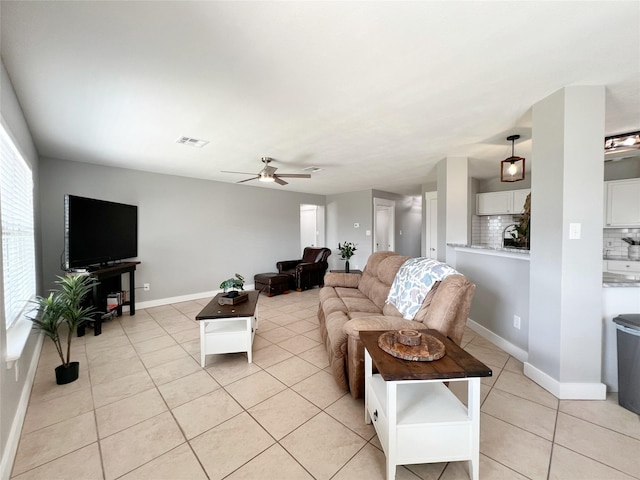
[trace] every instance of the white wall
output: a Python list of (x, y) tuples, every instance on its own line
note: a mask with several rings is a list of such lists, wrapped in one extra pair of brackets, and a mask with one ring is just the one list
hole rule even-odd
[[(605, 386), (601, 383), (601, 357), (587, 352), (601, 352), (602, 263), (603, 160), (602, 155), (602, 140), (604, 136), (604, 87), (566, 87), (533, 106), (533, 158), (536, 170), (532, 185), (529, 363), (524, 372), (560, 398), (602, 398)], [(569, 238), (569, 226), (573, 223), (581, 224), (581, 239)]]
[[(8, 478), (10, 471), (27, 405), (34, 372), (30, 367), (35, 366), (39, 353), (39, 335), (31, 334), (21, 357), (11, 369), (7, 369), (6, 356), (6, 337), (3, 301), (0, 301), (0, 310), (2, 314), (0, 331), (0, 479)], [(0, 64), (0, 110), (2, 123), (25, 159), (31, 166), (34, 176), (34, 205), (37, 210), (38, 196), (38, 156), (13, 87), (3, 64)], [(36, 276), (40, 285), (41, 273), (39, 255), (36, 253)], [(36, 252), (40, 245), (40, 241), (37, 223), (38, 214), (36, 210)], [(0, 300), (2, 300), (2, 288), (0, 288)], [(2, 260), (0, 256), (0, 268)], [(39, 288), (39, 294), (43, 291)]]

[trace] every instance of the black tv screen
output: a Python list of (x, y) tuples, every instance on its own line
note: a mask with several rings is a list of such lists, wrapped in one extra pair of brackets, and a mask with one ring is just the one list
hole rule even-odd
[(104, 265), (119, 260), (137, 257), (137, 206), (118, 203), (70, 195), (65, 195), (64, 215), (65, 229), (64, 269), (81, 268), (99, 264)]

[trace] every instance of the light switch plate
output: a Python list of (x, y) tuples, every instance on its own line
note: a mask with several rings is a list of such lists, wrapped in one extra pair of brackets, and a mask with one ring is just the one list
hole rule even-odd
[(569, 228), (569, 239), (580, 239), (581, 237), (581, 224), (579, 223), (570, 223)]

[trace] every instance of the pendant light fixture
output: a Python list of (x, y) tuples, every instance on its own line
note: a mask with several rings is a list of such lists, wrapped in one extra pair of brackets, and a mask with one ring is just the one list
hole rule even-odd
[(501, 182), (514, 182), (524, 180), (525, 176), (525, 158), (521, 157), (516, 157), (514, 154), (514, 142), (520, 138), (520, 135), (512, 135), (507, 138), (507, 140), (512, 142), (512, 153), (511, 157), (501, 161), (501, 167), (500, 178)]

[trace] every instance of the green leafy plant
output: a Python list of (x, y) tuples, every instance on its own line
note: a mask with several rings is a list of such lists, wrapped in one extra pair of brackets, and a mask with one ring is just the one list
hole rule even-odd
[[(52, 290), (47, 297), (37, 296), (33, 302), (36, 306), (36, 315), (30, 318), (37, 330), (42, 332), (53, 341), (63, 366), (68, 367), (70, 363), (70, 352), (72, 340), (78, 327), (82, 322), (93, 320), (92, 315), (95, 311), (94, 306), (82, 306), (84, 298), (89, 294), (96, 283), (94, 279), (88, 276), (76, 275), (59, 276), (56, 282), (60, 289)], [(60, 330), (63, 325), (67, 327), (66, 350), (66, 356), (64, 351), (63, 340)]]
[(510, 234), (519, 247), (530, 249), (530, 228), (531, 206), (531, 194), (529, 193), (526, 198), (523, 213), (520, 217), (518, 224), (516, 224), (515, 231)]
[(340, 250), (341, 258), (344, 259), (349, 260), (355, 253), (357, 249), (357, 244), (349, 242), (345, 242), (341, 244), (339, 242), (338, 246), (339, 252)]
[(244, 277), (236, 273), (234, 278), (230, 278), (224, 281), (220, 284), (220, 288), (226, 293), (227, 289), (240, 290), (244, 290), (243, 285), (244, 287)]

